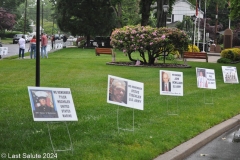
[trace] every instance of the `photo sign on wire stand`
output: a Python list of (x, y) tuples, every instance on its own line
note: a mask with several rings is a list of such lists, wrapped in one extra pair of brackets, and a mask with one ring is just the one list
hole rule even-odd
[(183, 96), (183, 73), (181, 72), (172, 71), (160, 70), (160, 95), (164, 95), (179, 96)]
[(118, 105), (136, 109), (143, 110), (144, 106), (144, 85), (143, 83), (130, 80), (114, 76), (110, 75), (108, 75), (108, 81), (107, 98), (107, 102), (110, 103)]
[(230, 66), (222, 66), (222, 70), (224, 83), (239, 83), (238, 78), (237, 70), (236, 67)]
[(71, 92), (69, 88), (58, 88), (38, 87), (28, 87), (28, 92), (29, 94), (32, 111), (34, 121), (78, 121), (77, 115), (76, 114), (75, 107), (73, 101)]
[(0, 47), (0, 55), (7, 55), (8, 53), (8, 47)]
[(216, 86), (215, 73), (213, 69), (200, 68), (196, 68), (197, 83), (197, 87), (200, 88), (216, 89)]

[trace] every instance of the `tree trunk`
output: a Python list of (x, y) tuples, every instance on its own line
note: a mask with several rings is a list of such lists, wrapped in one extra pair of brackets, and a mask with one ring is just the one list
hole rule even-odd
[(141, 26), (147, 26), (148, 24), (149, 19), (150, 15), (150, 7), (152, 3), (153, 0), (141, 0), (141, 9), (142, 13), (141, 11), (142, 15)]
[(164, 15), (168, 13), (164, 13), (163, 9), (163, 5), (166, 4), (167, 4), (167, 0), (157, 0), (157, 26), (156, 26), (157, 28), (161, 27), (165, 27), (166, 25), (166, 15)]
[(148, 52), (148, 65), (154, 65), (155, 59), (153, 53), (152, 54), (151, 50), (146, 51)]
[(111, 7), (112, 7), (117, 18), (117, 28), (122, 28), (122, 7), (121, 2), (118, 2), (115, 6), (111, 5)]
[(117, 4), (118, 8), (118, 12), (117, 17), (118, 18), (117, 27), (120, 28), (122, 27), (122, 8), (121, 3), (119, 3)]
[(87, 47), (90, 47), (90, 35), (88, 33), (87, 38)]

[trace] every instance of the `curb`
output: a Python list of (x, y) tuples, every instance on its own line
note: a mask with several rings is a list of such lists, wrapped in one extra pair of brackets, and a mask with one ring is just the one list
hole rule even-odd
[(183, 159), (189, 156), (197, 150), (199, 149), (211, 141), (230, 129), (235, 127), (240, 124), (240, 115), (238, 115), (234, 117), (221, 123), (207, 130), (195, 137), (186, 142), (163, 154), (154, 159), (155, 160), (176, 160)]

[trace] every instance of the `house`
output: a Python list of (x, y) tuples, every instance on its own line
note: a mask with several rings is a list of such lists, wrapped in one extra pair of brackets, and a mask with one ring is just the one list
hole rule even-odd
[[(167, 20), (167, 26), (172, 23), (177, 22), (181, 22), (185, 16), (191, 16), (196, 15), (196, 6), (195, 4), (191, 4), (189, 1), (185, 0), (176, 0), (174, 5), (173, 6), (172, 14), (170, 15), (168, 15)], [(203, 18), (204, 13), (203, 11), (199, 9), (198, 13), (198, 17), (201, 18)]]
[[(198, 18), (203, 18), (204, 12), (198, 8), (198, 12), (196, 10), (196, 4), (192, 4), (187, 0), (176, 0), (173, 6), (172, 7), (172, 14), (167, 16), (167, 27), (175, 27), (178, 22), (182, 22), (184, 18), (184, 17), (188, 16), (190, 17), (194, 15), (196, 16), (196, 12), (198, 13), (197, 17)], [(199, 41), (200, 41), (204, 38), (203, 35), (204, 33), (203, 29), (197, 28), (196, 27), (197, 26), (195, 23), (195, 28), (194, 41), (193, 43), (198, 43), (197, 45), (199, 46)], [(203, 49), (201, 45), (200, 50), (202, 50)], [(201, 7), (204, 8), (204, 6)], [(198, 22), (197, 20), (196, 23)]]

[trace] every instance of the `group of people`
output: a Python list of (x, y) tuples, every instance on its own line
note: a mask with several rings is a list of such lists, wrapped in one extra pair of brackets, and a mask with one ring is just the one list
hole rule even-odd
[[(46, 58), (48, 58), (48, 55), (46, 49), (48, 42), (47, 36), (43, 33), (41, 35), (41, 55), (43, 59), (46, 55)], [(24, 59), (24, 55), (26, 46), (25, 44), (26, 44), (25, 36), (23, 34), (22, 36), (19, 40), (18, 42), (19, 46), (19, 60), (22, 56), (22, 59)], [(35, 60), (36, 56), (36, 36), (34, 35), (32, 39), (30, 41), (29, 52), (30, 50), (30, 56), (31, 60), (33, 57)]]
[[(41, 35), (41, 57), (44, 58), (44, 57), (48, 58), (47, 48), (48, 40), (47, 35), (43, 33)], [(26, 44), (25, 36), (23, 34), (22, 36), (19, 40), (18, 42), (19, 46), (19, 60), (22, 56), (22, 59), (24, 59), (24, 55), (26, 46), (25, 44)], [(31, 60), (32, 58), (36, 59), (36, 38), (35, 34), (31, 40), (30, 39), (30, 44), (28, 52), (29, 50), (30, 52), (30, 56)], [(52, 49), (54, 49), (55, 39), (54, 35), (52, 35), (51, 39)], [(64, 34), (63, 40), (64, 44), (67, 40), (67, 38)]]

